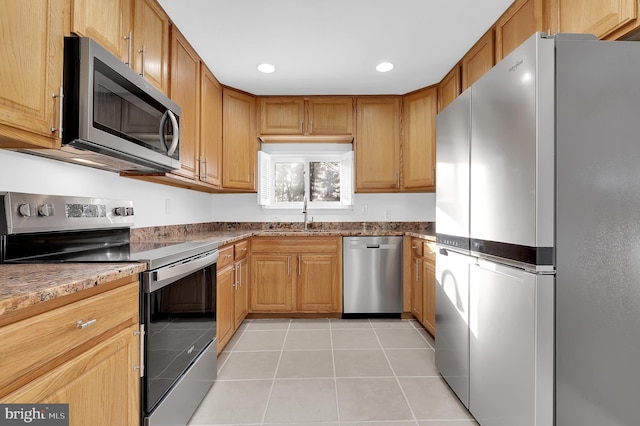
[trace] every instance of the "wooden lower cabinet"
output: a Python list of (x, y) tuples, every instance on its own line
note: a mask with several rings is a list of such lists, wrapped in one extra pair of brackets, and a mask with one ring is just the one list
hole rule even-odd
[(435, 282), (436, 278), (435, 271), (435, 243), (417, 238), (410, 238), (406, 237), (405, 248), (405, 291), (410, 291), (410, 310), (413, 315), (425, 328), (430, 333), (435, 336)]
[(242, 322), (248, 314), (248, 301), (249, 291), (248, 270), (249, 240), (234, 243), (219, 248), (219, 256), (216, 289), (217, 309), (216, 334), (218, 341), (217, 348), (218, 354), (222, 351)]
[(342, 311), (341, 300), (342, 242), (341, 237), (256, 237), (252, 242), (251, 269), (251, 312), (260, 313), (296, 312), (301, 313), (336, 313)]
[[(95, 425), (138, 425), (140, 420), (140, 337), (138, 320), (139, 298), (139, 284), (136, 276), (114, 282), (117, 287), (75, 302), (43, 312), (41, 307), (35, 315), (0, 328), (0, 339), (4, 344), (2, 361), (0, 403), (69, 403), (70, 426)], [(84, 328), (76, 327), (76, 320), (87, 321), (92, 319), (97, 321)], [(44, 347), (57, 342), (53, 350), (42, 350), (37, 346), (32, 346), (33, 342), (40, 342)], [(85, 292), (93, 294), (101, 288), (96, 287)], [(44, 352), (57, 352), (53, 356)], [(22, 348), (19, 354), (13, 351)], [(27, 351), (25, 347), (34, 348)]]

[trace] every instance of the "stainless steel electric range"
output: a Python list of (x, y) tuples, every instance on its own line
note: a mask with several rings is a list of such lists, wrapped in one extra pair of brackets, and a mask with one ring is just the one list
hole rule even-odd
[(141, 372), (141, 419), (143, 425), (185, 425), (216, 378), (217, 345), (216, 336), (216, 266), (218, 257), (217, 242), (130, 242), (130, 229), (134, 222), (134, 207), (131, 201), (99, 198), (44, 195), (0, 191), (0, 263), (45, 263), (146, 262), (149, 269), (141, 274), (140, 309), (144, 363)]

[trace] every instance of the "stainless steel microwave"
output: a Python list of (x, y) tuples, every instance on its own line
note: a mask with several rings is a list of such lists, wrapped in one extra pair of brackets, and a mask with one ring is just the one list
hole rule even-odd
[(111, 54), (92, 39), (84, 37), (65, 37), (64, 49), (62, 147), (59, 159), (78, 162), (94, 167), (117, 171), (150, 172), (164, 172), (180, 168), (180, 107), (125, 64)]

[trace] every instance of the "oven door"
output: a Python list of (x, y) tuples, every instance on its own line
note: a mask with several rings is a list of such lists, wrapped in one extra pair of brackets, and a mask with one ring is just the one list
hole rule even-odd
[(191, 416), (212, 384), (216, 376), (216, 265), (218, 254), (217, 250), (160, 269), (144, 272), (142, 276), (144, 291), (142, 297), (142, 321), (145, 326), (145, 343), (144, 348), (145, 366), (142, 387), (145, 424), (185, 424)]

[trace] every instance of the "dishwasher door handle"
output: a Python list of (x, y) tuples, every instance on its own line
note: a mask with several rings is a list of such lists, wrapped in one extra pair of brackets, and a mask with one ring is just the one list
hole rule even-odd
[(367, 246), (365, 247), (370, 248), (380, 248), (380, 245), (378, 244), (367, 244)]

